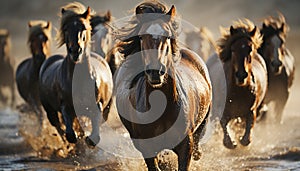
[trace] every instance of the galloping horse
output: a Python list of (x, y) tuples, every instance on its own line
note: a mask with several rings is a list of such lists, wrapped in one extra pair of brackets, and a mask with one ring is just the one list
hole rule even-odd
[(91, 50), (104, 58), (111, 48), (112, 48), (113, 44), (112, 30), (110, 26), (108, 25), (111, 20), (111, 15), (110, 11), (107, 11), (107, 13), (103, 15), (93, 15), (90, 20), (92, 28), (92, 43)]
[[(222, 35), (224, 36), (220, 39), (219, 46), (219, 57), (222, 63), (223, 70), (211, 69), (213, 67), (213, 63), (207, 62), (208, 66), (210, 73), (211, 79), (213, 80), (212, 84), (214, 89), (214, 97), (218, 97), (219, 93), (222, 97), (225, 93), (221, 91), (227, 91), (224, 109), (220, 122), (223, 129), (224, 136), (223, 143), (227, 148), (232, 149), (238, 145), (235, 142), (231, 140), (230, 136), (227, 130), (227, 125), (229, 121), (239, 117), (245, 121), (246, 125), (244, 134), (240, 141), (242, 145), (246, 146), (250, 143), (251, 131), (254, 125), (257, 113), (259, 110), (267, 88), (267, 72), (265, 63), (262, 57), (256, 52), (262, 41), (259, 31), (253, 23), (245, 18), (245, 21), (240, 20), (235, 22), (230, 28), (231, 31), (223, 30)], [(215, 86), (222, 78), (222, 74), (225, 74), (226, 83), (225, 88), (215, 89), (216, 87), (220, 87), (220, 85)], [(217, 56), (212, 56), (210, 60), (211, 62)], [(217, 82), (213, 81), (215, 80), (220, 80)], [(213, 103), (216, 101), (213, 98)]]
[(210, 55), (211, 56), (216, 51), (216, 47), (217, 47), (214, 41), (213, 36), (210, 30), (209, 31), (206, 27), (202, 27), (198, 30), (200, 31), (191, 31), (186, 33), (185, 44), (186, 42), (187, 47), (193, 51), (194, 51), (205, 61), (207, 61)]
[(263, 42), (261, 46), (258, 51), (262, 56), (266, 62), (268, 74), (268, 88), (264, 102), (267, 104), (274, 100), (275, 104), (274, 112), (276, 113), (275, 122), (280, 123), (281, 122), (283, 110), (285, 106), (289, 96), (290, 88), (293, 82), (295, 70), (295, 63), (294, 58), (290, 52), (286, 47), (286, 38), (288, 30), (288, 27), (282, 14), (279, 14), (279, 18), (270, 17), (266, 18), (263, 22), (261, 30), (261, 33), (263, 37)]
[(40, 73), (40, 96), (41, 102), (47, 114), (47, 116), (50, 122), (57, 130), (62, 137), (64, 134), (58, 116), (59, 111), (62, 115), (66, 128), (65, 132), (67, 141), (71, 143), (76, 143), (77, 139), (73, 127), (73, 123), (76, 116), (84, 114), (91, 118), (92, 128), (91, 136), (86, 137), (86, 143), (90, 146), (94, 147), (100, 140), (99, 131), (99, 123), (101, 115), (105, 115), (108, 113), (103, 113), (104, 111), (108, 112), (110, 110), (106, 110), (111, 99), (113, 86), (111, 73), (108, 65), (104, 59), (99, 56), (95, 56), (91, 57), (89, 43), (90, 45), (91, 35), (90, 14), (91, 10), (88, 6), (87, 10), (82, 4), (76, 3), (70, 3), (62, 8), (61, 13), (61, 24), (58, 36), (59, 46), (66, 44), (67, 52), (67, 56), (64, 58), (60, 55), (53, 56), (46, 60), (42, 66)]
[(8, 99), (3, 93), (2, 95), (2, 88), (5, 87), (9, 87), (11, 92), (11, 99), (10, 103), (12, 107), (13, 106), (15, 101), (15, 92), (14, 73), (14, 60), (10, 55), (11, 41), (10, 36), (8, 30), (4, 29), (0, 29), (0, 101), (6, 103), (7, 103)]
[(157, 170), (157, 165), (156, 154), (164, 149), (171, 149), (178, 155), (178, 170), (188, 170), (191, 158), (193, 153), (194, 159), (199, 159), (198, 145), (201, 133), (204, 128), (208, 115), (209, 108), (211, 103), (211, 86), (206, 66), (202, 59), (195, 53), (187, 49), (180, 48), (177, 43), (177, 30), (176, 11), (173, 5), (168, 12), (164, 5), (156, 1), (152, 2), (145, 2), (137, 6), (135, 10), (135, 15), (126, 28), (121, 29), (122, 36), (119, 37), (123, 40), (116, 45), (119, 49), (120, 54), (124, 55), (124, 60), (115, 74), (115, 88), (117, 109), (122, 122), (128, 131), (135, 146), (142, 154), (149, 170)]
[(48, 21), (36, 20), (38, 21), (32, 21), (28, 22), (29, 32), (28, 42), (32, 56), (32, 57), (26, 59), (17, 67), (16, 76), (16, 80), (18, 91), (21, 96), (37, 114), (40, 120), (39, 120), (41, 125), (43, 120), (41, 106), (39, 95), (39, 73), (41, 66), (46, 59), (50, 54), (51, 29), (51, 23)]

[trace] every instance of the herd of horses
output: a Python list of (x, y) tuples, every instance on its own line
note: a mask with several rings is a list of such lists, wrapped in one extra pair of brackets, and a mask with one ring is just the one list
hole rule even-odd
[[(241, 118), (245, 123), (245, 132), (240, 141), (241, 145), (246, 146), (251, 143), (251, 132), (258, 116), (263, 119), (272, 115), (277, 119), (273, 121), (280, 123), (284, 107), (288, 99), (290, 88), (293, 82), (295, 69), (293, 56), (286, 47), (286, 38), (288, 27), (282, 13), (277, 17), (269, 17), (265, 18), (260, 29), (248, 19), (235, 21), (230, 27), (221, 29), (221, 38), (215, 43), (209, 30), (205, 28), (186, 36), (187, 41), (186, 45), (180, 44), (178, 37), (178, 29), (180, 24), (175, 6), (168, 9), (163, 3), (156, 1), (147, 1), (136, 6), (134, 14), (125, 26), (117, 29), (112, 26), (111, 15), (109, 11), (103, 15), (98, 15), (89, 7), (77, 2), (67, 4), (61, 8), (60, 25), (57, 35), (58, 46), (66, 46), (66, 56), (58, 55), (50, 56), (51, 22), (47, 21), (29, 21), (29, 35), (28, 42), (32, 56), (18, 65), (15, 76), (9, 52), (9, 33), (4, 30), (0, 30), (1, 56), (1, 82), (1, 87), (7, 86), (12, 87), (12, 105), (14, 101), (14, 77), (20, 95), (37, 114), (42, 122), (44, 110), (51, 125), (55, 127), (62, 138), (71, 143), (76, 143), (79, 135), (72, 127), (78, 116), (85, 115), (91, 119), (92, 131), (85, 139), (88, 146), (93, 147), (100, 142), (99, 123), (102, 119), (106, 120), (112, 105), (112, 98), (115, 97), (116, 105), (121, 121), (129, 133), (134, 145), (142, 154), (149, 170), (157, 170), (157, 160), (155, 155), (149, 156), (167, 148), (171, 149), (178, 155), (178, 170), (189, 170), (190, 162), (192, 157), (196, 160), (200, 159), (199, 141), (209, 120), (219, 117), (221, 126), (224, 134), (223, 141), (224, 146), (230, 149), (236, 148), (237, 144), (230, 136), (227, 129), (227, 124), (234, 119)], [(167, 104), (156, 120), (149, 121), (161, 106), (162, 99), (153, 99), (154, 93), (163, 92)], [(180, 141), (174, 146), (159, 146), (153, 141), (140, 141), (153, 138), (161, 136), (168, 141)], [(275, 102), (275, 112), (268, 112), (268, 106), (271, 101)], [(1, 91), (0, 97), (3, 102), (7, 100)], [(63, 119), (59, 120), (59, 112)], [(173, 128), (179, 122), (179, 127)]]

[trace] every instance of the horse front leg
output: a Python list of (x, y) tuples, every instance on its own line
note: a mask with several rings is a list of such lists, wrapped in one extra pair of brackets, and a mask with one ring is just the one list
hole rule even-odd
[(230, 118), (226, 116), (226, 112), (225, 111), (220, 121), (221, 127), (222, 127), (224, 136), (223, 141), (224, 146), (229, 149), (235, 149), (237, 146), (236, 142), (231, 140), (231, 138), (227, 129), (227, 125), (230, 120)]
[(274, 110), (275, 116), (275, 123), (277, 124), (281, 124), (283, 123), (282, 119), (283, 111), (288, 99), (288, 92), (284, 93), (284, 94), (280, 96), (280, 99), (279, 96), (277, 100), (276, 98)]
[(61, 110), (65, 124), (66, 128), (66, 138), (68, 141), (68, 142), (72, 143), (76, 143), (77, 141), (77, 139), (75, 133), (73, 129), (73, 122), (75, 117), (75, 113), (69, 108), (71, 107), (67, 107), (63, 105), (61, 108)]
[(202, 138), (202, 133), (204, 130), (208, 120), (209, 111), (208, 110), (206, 117), (202, 122), (201, 124), (194, 133), (193, 136), (194, 145), (193, 147), (193, 151), (192, 156), (193, 154), (193, 159), (196, 161), (200, 159), (201, 155), (201, 149), (199, 149), (199, 144), (201, 136)]
[(191, 159), (193, 150), (194, 143), (193, 141), (193, 137), (192, 133), (189, 133), (180, 144), (179, 144), (172, 150), (177, 154), (178, 158), (178, 171), (188, 171), (189, 169)]
[(158, 167), (156, 166), (158, 165), (157, 162), (157, 158), (155, 157), (151, 157), (153, 158), (144, 158), (146, 164), (148, 169), (148, 171), (159, 171)]
[(250, 111), (246, 118), (246, 129), (244, 135), (240, 141), (240, 143), (244, 146), (246, 146), (250, 144), (251, 140), (251, 132), (254, 125), (254, 123), (256, 119), (256, 112), (254, 111)]
[(103, 108), (101, 103), (98, 103), (98, 109), (93, 107), (89, 114), (91, 119), (92, 127), (92, 131), (90, 136), (86, 137), (86, 141), (87, 145), (91, 147), (95, 147), (99, 142), (100, 141), (99, 130), (99, 125), (100, 117), (102, 114)]

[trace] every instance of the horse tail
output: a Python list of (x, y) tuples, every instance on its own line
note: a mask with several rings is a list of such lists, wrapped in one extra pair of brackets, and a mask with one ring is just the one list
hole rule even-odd
[(52, 56), (45, 61), (42, 65), (40, 70), (39, 77), (41, 77), (41, 74), (45, 73), (44, 72), (50, 65), (59, 60), (64, 59), (64, 57), (60, 55), (55, 55), (53, 56)]

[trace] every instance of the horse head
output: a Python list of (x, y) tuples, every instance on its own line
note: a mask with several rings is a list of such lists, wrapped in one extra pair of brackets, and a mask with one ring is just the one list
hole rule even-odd
[(136, 16), (140, 26), (140, 29), (138, 33), (140, 42), (141, 50), (141, 55), (143, 59), (144, 69), (147, 81), (152, 87), (157, 88), (162, 86), (168, 74), (170, 68), (174, 62), (174, 45), (175, 47), (174, 29), (172, 25), (172, 20), (174, 20), (176, 10), (173, 5), (169, 11), (169, 12), (160, 11), (156, 11), (154, 9), (144, 5), (145, 6), (138, 6), (136, 9)]
[(51, 30), (51, 22), (39, 21), (31, 21), (28, 23), (29, 31), (29, 36), (28, 41), (30, 49), (34, 59), (39, 60), (45, 60), (46, 57), (49, 56), (50, 50)]
[(78, 13), (72, 10), (68, 9), (62, 8), (61, 13), (62, 15), (60, 35), (60, 46), (65, 43), (66, 45), (68, 55), (74, 63), (77, 63), (82, 61), (83, 56), (83, 52), (89, 45), (91, 34), (90, 16), (91, 10), (89, 6), (83, 13)]
[(285, 22), (284, 16), (280, 14), (278, 19), (270, 17), (266, 19), (265, 20), (262, 25), (261, 32), (263, 36), (263, 43), (259, 51), (265, 60), (271, 72), (273, 72), (275, 75), (280, 74), (283, 66), (284, 50), (284, 46), (286, 34), (288, 28)]
[[(0, 29), (0, 57), (3, 58), (9, 54), (10, 46), (10, 36), (8, 30), (4, 29)], [(1, 60), (3, 60), (2, 58)]]
[[(252, 42), (251, 37), (253, 37), (256, 32), (256, 26), (248, 35), (250, 36), (243, 36), (240, 38), (234, 41), (231, 46), (231, 56), (234, 72), (236, 83), (237, 85), (242, 86), (246, 86), (249, 80), (251, 73), (251, 62), (252, 62), (254, 46)], [(233, 35), (242, 33), (246, 33), (246, 30), (243, 28), (236, 28), (236, 29), (231, 26), (230, 29), (230, 34)]]

